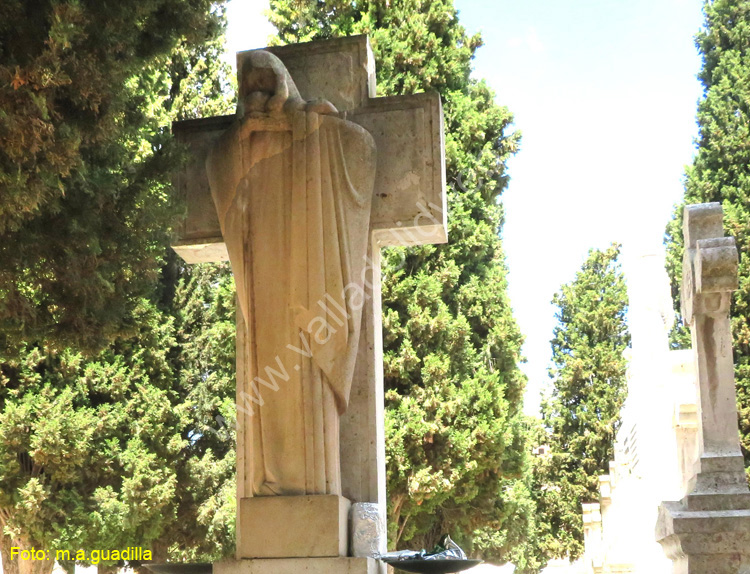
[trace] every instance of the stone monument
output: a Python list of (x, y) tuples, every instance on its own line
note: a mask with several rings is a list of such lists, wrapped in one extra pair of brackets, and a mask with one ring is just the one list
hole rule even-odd
[(376, 99), (373, 57), (366, 36), (241, 52), (237, 55), (240, 94), (237, 115), (175, 123), (176, 138), (190, 148), (192, 160), (176, 183), (187, 204), (187, 217), (173, 248), (189, 263), (230, 260), (238, 294), (237, 331), (237, 560), (215, 565), (216, 573), (352, 572), (374, 573), (383, 567), (370, 557), (350, 557), (349, 515), (350, 503), (376, 503), (384, 522), (385, 493), (379, 250), (381, 246), (447, 242), (442, 108), (436, 93)]
[(687, 494), (680, 502), (665, 502), (660, 506), (655, 537), (673, 563), (675, 574), (744, 574), (750, 572), (750, 497), (739, 443), (731, 332), (729, 315), (731, 295), (738, 285), (738, 257), (734, 238), (723, 236), (722, 209), (719, 203), (686, 206), (684, 212), (684, 236), (685, 252), (683, 260), (682, 311), (684, 319), (691, 329), (697, 380), (697, 457), (692, 478), (688, 481)]

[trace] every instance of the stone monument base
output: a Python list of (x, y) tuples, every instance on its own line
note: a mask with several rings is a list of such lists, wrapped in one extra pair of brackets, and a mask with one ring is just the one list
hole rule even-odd
[(674, 574), (734, 574), (750, 572), (750, 494), (746, 482), (742, 456), (702, 457), (697, 466), (700, 470), (690, 483), (696, 489), (679, 502), (663, 502), (659, 509), (656, 531), (656, 538), (669, 558), (674, 561)]
[[(300, 496), (275, 496), (243, 498), (239, 502), (237, 558), (243, 559), (272, 558), (291, 558), (346, 557), (348, 553), (348, 532), (350, 500), (336, 495), (304, 495)], [(247, 574), (256, 570), (242, 571)]]
[(674, 562), (674, 574), (743, 574), (750, 571), (750, 510), (695, 511), (686, 509), (683, 503), (667, 502), (660, 506), (656, 536), (666, 555)]
[(213, 564), (213, 574), (381, 574), (382, 570), (381, 565), (376, 559), (368, 558), (334, 557), (336, 558), (285, 558), (267, 559), (229, 560)]

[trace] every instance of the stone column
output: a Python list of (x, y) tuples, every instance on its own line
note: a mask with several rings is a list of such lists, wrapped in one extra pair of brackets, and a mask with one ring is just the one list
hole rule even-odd
[(731, 333), (729, 315), (731, 294), (738, 286), (738, 257), (734, 239), (723, 236), (722, 209), (719, 203), (686, 206), (684, 213), (684, 233), (685, 253), (683, 261), (682, 310), (684, 319), (691, 329), (698, 386), (698, 440), (699, 456), (685, 497), (679, 502), (665, 502), (660, 506), (656, 529), (656, 538), (669, 558), (673, 560), (675, 574), (750, 574), (750, 499), (739, 442)]
[(598, 574), (602, 572), (605, 564), (605, 555), (603, 541), (603, 527), (600, 503), (582, 503), (582, 512), (584, 536), (584, 545), (585, 549), (584, 562), (588, 570), (594, 574)]

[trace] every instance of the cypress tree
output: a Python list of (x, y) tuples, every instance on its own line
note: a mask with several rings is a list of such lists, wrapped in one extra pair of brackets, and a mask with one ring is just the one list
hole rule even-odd
[(181, 156), (169, 140), (170, 120), (225, 112), (232, 107), (224, 96), (229, 78), (218, 57), (223, 43), (224, 14), (220, 4), (208, 1), (126, 0), (120, 3), (11, 1), (0, 4), (0, 76), (13, 81), (0, 83), (0, 294), (0, 467), (0, 521), (5, 572), (49, 572), (52, 563), (7, 561), (9, 545), (46, 549), (121, 548), (134, 545), (152, 549), (157, 561), (171, 557), (218, 558), (231, 549), (232, 532), (226, 506), (232, 504), (234, 457), (231, 433), (209, 433), (219, 407), (226, 413), (228, 355), (217, 352), (213, 363), (202, 362), (192, 331), (216, 335), (233, 304), (225, 288), (213, 293), (190, 287), (191, 282), (221, 284), (222, 267), (203, 268), (191, 274), (174, 263), (162, 267), (174, 211), (169, 182)]
[(370, 37), (375, 55), (379, 96), (439, 90), (444, 102), (449, 221), (449, 244), (389, 249), (383, 257), (383, 318), (389, 541), (395, 547), (431, 547), (445, 531), (489, 559), (506, 560), (518, 530), (511, 518), (527, 511), (528, 498), (519, 501), (515, 487), (524, 469), (526, 444), (520, 409), (525, 380), (518, 367), (522, 338), (512, 314), (507, 294), (507, 272), (499, 234), (504, 214), (498, 199), (507, 185), (506, 160), (517, 151), (521, 134), (511, 129), (512, 113), (494, 103), (494, 95), (485, 83), (470, 78), (472, 56), (481, 45), (480, 35), (469, 36), (459, 22), (452, 0), (366, 0), (361, 2), (272, 0), (270, 15), (282, 43), (365, 33)]
[(142, 300), (133, 317), (141, 327), (133, 339), (121, 339), (94, 358), (69, 349), (59, 351), (34, 345), (25, 348), (21, 359), (0, 366), (2, 408), (0, 415), (0, 522), (3, 528), (2, 551), (5, 572), (50, 572), (53, 564), (44, 562), (10, 561), (10, 546), (48, 550), (62, 549), (124, 548), (129, 545), (149, 546), (158, 537), (171, 515), (177, 480), (175, 467), (184, 446), (181, 434), (186, 414), (173, 391), (169, 350), (175, 345), (172, 321), (146, 300)]
[(214, 561), (233, 555), (236, 496), (235, 467), (236, 462), (235, 349), (235, 288), (230, 266), (226, 264), (201, 264), (193, 266), (181, 266), (172, 308), (175, 317), (176, 341), (174, 362), (176, 387), (180, 394), (180, 404), (187, 414), (183, 428), (186, 445), (176, 466), (178, 479), (174, 502), (176, 518), (163, 533), (160, 541), (168, 550), (169, 559), (183, 561)]
[[(697, 153), (692, 165), (686, 169), (684, 199), (676, 208), (666, 233), (667, 269), (671, 280), (673, 297), (679, 316), (683, 245), (682, 218), (684, 205), (707, 202), (721, 202), (724, 210), (724, 225), (726, 234), (735, 237), (739, 254), (739, 289), (734, 292), (730, 313), (732, 326), (740, 433), (740, 438), (747, 467), (750, 467), (750, 164), (750, 151), (747, 143), (750, 139), (750, 2), (743, 0), (715, 0), (704, 4), (705, 24), (696, 37), (696, 44), (703, 58), (703, 65), (698, 77), (703, 85), (703, 94), (698, 106), (697, 116), (699, 129)], [(688, 348), (690, 344), (690, 331), (679, 322), (671, 337), (674, 347)]]
[(539, 522), (538, 541), (545, 556), (577, 558), (583, 551), (583, 529), (580, 503), (598, 500), (598, 476), (608, 470), (609, 461), (613, 458), (615, 437), (620, 424), (620, 411), (626, 396), (626, 360), (623, 354), (631, 342), (626, 323), (628, 299), (625, 281), (618, 262), (621, 246), (614, 244), (605, 250), (592, 249), (573, 281), (563, 286), (552, 300), (558, 309), (556, 316), (558, 322), (551, 341), (553, 366), (550, 372), (553, 382), (552, 394), (542, 404), (542, 420), (546, 434), (536, 430), (537, 445), (548, 444), (550, 452), (536, 457), (534, 464), (533, 491), (538, 507)]
[(132, 318), (140, 298), (153, 293), (171, 226), (170, 177), (178, 159), (171, 142), (165, 108), (172, 90), (169, 67), (180, 50), (206, 42), (221, 32), (221, 11), (214, 10), (212, 0), (124, 0), (116, 2), (93, 0), (6, 0), (0, 3), (0, 200), (0, 354), (11, 355), (30, 343), (42, 343), (60, 350), (68, 346), (97, 351), (119, 335), (130, 337), (139, 330)]

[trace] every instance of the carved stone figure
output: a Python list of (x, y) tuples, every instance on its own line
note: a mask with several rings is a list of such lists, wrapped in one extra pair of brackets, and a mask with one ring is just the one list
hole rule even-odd
[(326, 100), (304, 102), (283, 63), (269, 52), (256, 51), (244, 60), (237, 120), (217, 141), (207, 159), (208, 179), (235, 279), (238, 299), (238, 361), (245, 364), (238, 372), (241, 403), (252, 408), (251, 427), (245, 431), (246, 453), (250, 463), (253, 496), (319, 494), (341, 494), (339, 451), (339, 417), (347, 408), (362, 321), (363, 289), (376, 164), (374, 140), (364, 128), (338, 117), (336, 108)]

